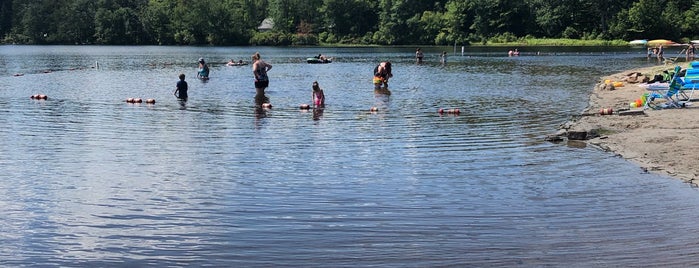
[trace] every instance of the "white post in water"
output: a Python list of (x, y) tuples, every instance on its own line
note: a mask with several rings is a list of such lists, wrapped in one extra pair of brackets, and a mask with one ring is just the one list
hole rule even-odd
[(464, 49), (465, 49), (463, 45), (461, 48), (461, 56), (464, 56)]

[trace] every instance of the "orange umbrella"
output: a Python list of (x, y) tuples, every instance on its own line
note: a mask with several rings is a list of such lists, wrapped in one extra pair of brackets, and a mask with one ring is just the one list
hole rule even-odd
[(651, 40), (647, 42), (647, 45), (651, 46), (662, 45), (672, 45), (676, 44), (676, 43), (670, 40), (662, 39), (654, 39), (656, 40)]

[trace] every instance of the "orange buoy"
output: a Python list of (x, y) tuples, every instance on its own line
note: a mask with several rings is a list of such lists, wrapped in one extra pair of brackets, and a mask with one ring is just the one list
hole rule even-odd
[(145, 103), (146, 102), (148, 104), (155, 104), (156, 100), (155, 102), (155, 99), (149, 98), (151, 99), (146, 99)]
[(134, 98), (133, 101), (135, 103), (141, 103), (144, 101), (140, 98)]
[(460, 110), (457, 108), (453, 108), (455, 109), (451, 109), (449, 112), (453, 114), (460, 114)]
[(604, 108), (600, 110), (600, 115), (612, 115), (613, 113), (613, 109), (611, 108)]
[(29, 97), (32, 99), (42, 100), (46, 100), (48, 99), (47, 95), (39, 94), (35, 94)]
[(134, 98), (127, 98), (126, 101), (128, 103), (133, 103), (134, 102)]
[(372, 112), (378, 112), (379, 111), (378, 107), (371, 107), (370, 110)]
[(310, 105), (308, 104), (301, 104), (299, 108), (303, 110), (307, 110), (310, 109)]
[(446, 111), (442, 108), (439, 108), (438, 111), (439, 114), (442, 114)]

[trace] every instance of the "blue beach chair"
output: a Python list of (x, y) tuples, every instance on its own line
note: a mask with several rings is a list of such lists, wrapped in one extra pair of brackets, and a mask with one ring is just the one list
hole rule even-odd
[[(691, 100), (694, 90), (699, 89), (699, 68), (690, 68), (692, 69), (687, 69), (684, 77), (683, 78), (683, 85), (681, 89), (681, 94), (685, 97), (687, 101), (691, 101)], [(686, 91), (689, 91), (689, 94), (686, 93)]]
[[(685, 107), (687, 102), (685, 101), (680, 101), (680, 96), (683, 92), (682, 93), (682, 89), (685, 84), (679, 75), (681, 70), (681, 66), (676, 66), (674, 72), (672, 79), (667, 87), (662, 86), (660, 87), (649, 87), (648, 90), (651, 91), (646, 100), (644, 107), (644, 109), (648, 108), (655, 109), (678, 108)], [(656, 101), (663, 98), (664, 102)]]

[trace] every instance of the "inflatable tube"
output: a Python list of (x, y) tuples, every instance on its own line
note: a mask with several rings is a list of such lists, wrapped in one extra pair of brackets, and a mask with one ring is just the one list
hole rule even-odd
[(332, 61), (331, 59), (327, 59), (323, 60), (317, 58), (311, 57), (306, 59), (307, 63), (312, 64), (322, 64), (331, 63)]
[(628, 43), (631, 45), (645, 45), (649, 42), (646, 40), (633, 40)]

